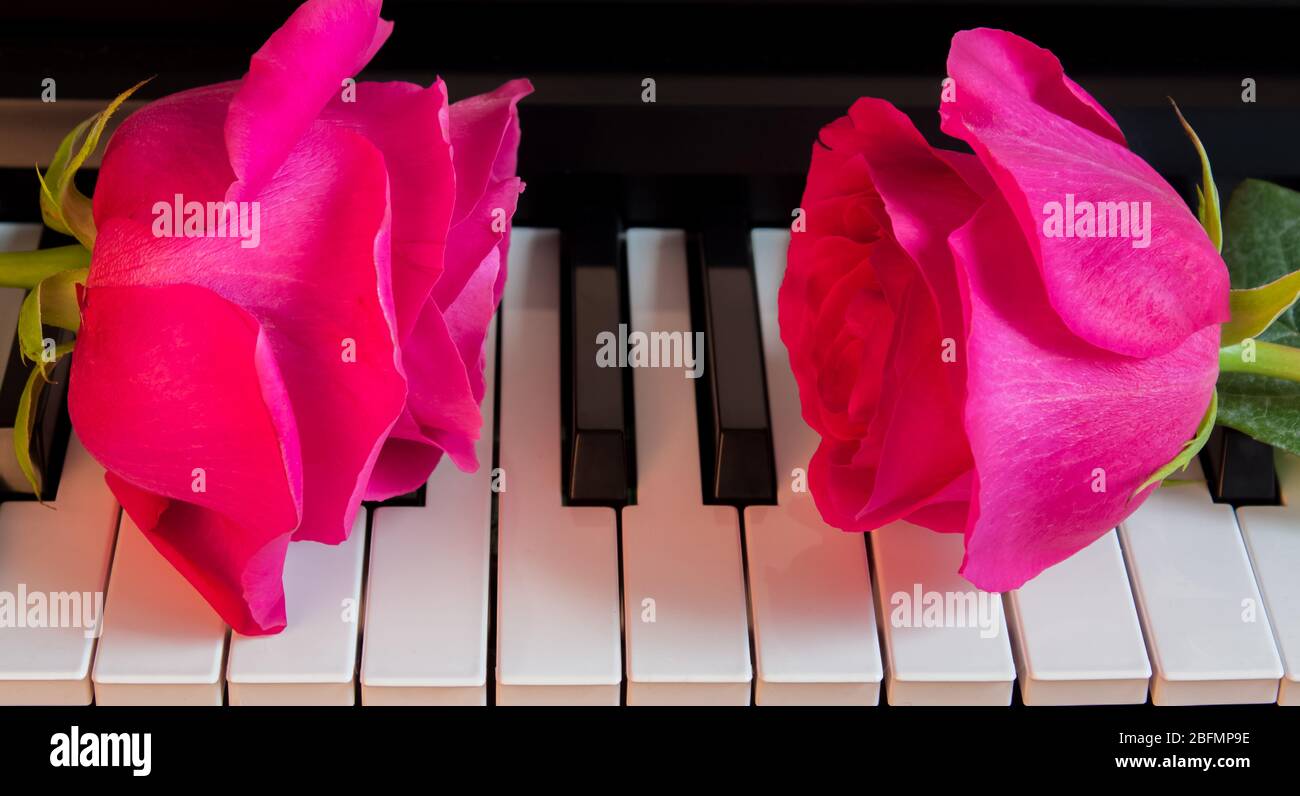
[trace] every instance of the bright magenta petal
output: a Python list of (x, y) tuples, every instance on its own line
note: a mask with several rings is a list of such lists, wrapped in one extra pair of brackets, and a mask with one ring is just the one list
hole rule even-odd
[(333, 101), (326, 110), (324, 120), (353, 128), (365, 135), (382, 152), (389, 177), (392, 209), (392, 275), (399, 339), (406, 341), (443, 270), (456, 187), (449, 128), (446, 86), (439, 80), (426, 89), (409, 83), (359, 83), (356, 102)]
[(897, 318), (891, 346), (885, 361), (867, 365), (886, 369), (879, 407), (868, 436), (879, 441), (879, 467), (870, 498), (853, 528), (871, 530), (908, 515), (929, 504), (950, 498), (941, 497), (948, 485), (967, 476), (972, 466), (971, 453), (962, 430), (962, 405), (950, 391), (948, 367), (953, 363), (943, 361), (944, 338), (931, 297), (918, 275), (896, 308)]
[[(961, 30), (953, 37), (948, 63), (949, 68), (957, 67), (957, 72), (948, 74), (955, 82), (957, 103), (973, 98), (981, 101), (1000, 95), (1025, 98), (1052, 115), (1122, 146), (1126, 146), (1125, 138), (1110, 114), (1080, 86), (1068, 77), (1054, 54), (1010, 32), (994, 29)], [(972, 97), (962, 97), (969, 92)]]
[(342, 92), (342, 79), (354, 76), (381, 45), (392, 28), (379, 18), (381, 0), (310, 0), (298, 8), (252, 57), (248, 72), (230, 106), (224, 128), (229, 160), (239, 183), (231, 187), (230, 199), (256, 199), (262, 187), (273, 176), (331, 99)]
[(491, 92), (452, 104), (449, 114), (456, 194), (452, 225), (448, 233), (444, 266), (413, 328), (403, 338), (404, 369), (411, 389), (408, 403), (379, 459), (366, 497), (377, 500), (410, 491), (424, 482), (445, 451), (462, 470), (474, 471), (479, 465), (474, 444), (481, 433), (482, 418), (478, 406), (485, 394), (483, 344), (502, 292), (511, 221), (523, 184), (515, 175), (519, 130), (516, 103), (533, 89), (527, 81), (516, 79)]
[[(382, 500), (410, 492), (422, 486), (445, 451), (460, 469), (473, 472), (478, 466), (475, 444), (481, 431), (482, 419), (479, 405), (482, 389), (477, 398), (465, 365), (443, 317), (431, 301), (413, 331), (412, 339), (419, 341), (419, 348), (406, 351), (405, 371), (411, 387), (407, 405), (383, 447), (366, 491), (366, 500)], [(481, 385), (481, 361), (475, 370)]]
[(494, 287), (498, 271), (495, 248), (444, 314), (429, 301), (411, 338), (420, 342), (404, 351), (404, 367), (410, 388), (406, 412), (394, 427), (373, 473), (366, 499), (380, 500), (412, 491), (423, 484), (445, 451), (460, 470), (473, 471), (479, 467), (475, 445), (482, 431), (481, 403), (485, 391), (483, 350), (486, 334), (497, 304)]
[(221, 513), (179, 500), (173, 500), (139, 489), (109, 471), (105, 480), (123, 508), (154, 546), (195, 588), (235, 631), (245, 635), (261, 635), (278, 632), (287, 625), (283, 585), (284, 562), (292, 533), (242, 526)]
[(521, 79), (507, 82), (492, 92), (464, 99), (452, 104), (450, 111), (450, 132), (456, 167), (456, 202), (453, 224), (459, 223), (476, 207), (491, 183), (513, 177), (516, 172), (517, 151), (520, 134), (516, 104), (534, 89), (529, 81)]
[[(882, 199), (886, 213), (883, 220), (898, 243), (909, 255), (929, 289), (944, 336), (962, 340), (962, 299), (947, 241), (949, 234), (967, 221), (979, 205), (979, 198), (956, 171), (932, 149), (904, 114), (885, 101), (864, 98), (856, 103), (848, 114), (853, 123), (852, 136), (828, 145), (854, 146), (862, 152), (873, 186)], [(957, 396), (964, 391), (965, 357), (959, 355), (947, 370)]]
[[(498, 247), (490, 250), (472, 277), (457, 297), (443, 312), (443, 318), (449, 335), (455, 346), (471, 387), (471, 393), (476, 404), (482, 402), (485, 391), (484, 368), (484, 348), (487, 332), (498, 305), (499, 295), (495, 290), (504, 261)], [(411, 352), (412, 356), (419, 356), (421, 352)]]
[(473, 444), (480, 432), (481, 414), (467, 371), (442, 315), (435, 307), (429, 305), (421, 316), (413, 337), (420, 340), (422, 348), (406, 358), (406, 371), (412, 387), (408, 402), (412, 416), (425, 438), (432, 442), (437, 440), (463, 470), (475, 470), (477, 465)]
[(355, 132), (318, 125), (304, 138), (260, 197), (260, 243), (244, 249), (239, 238), (154, 238), (149, 228), (134, 222), (113, 220), (100, 230), (91, 271), (91, 286), (189, 283), (205, 286), (249, 311), (262, 324), (281, 368), (302, 438), (304, 482), (302, 524), (295, 538), (334, 542), (347, 538), (380, 446), (405, 403), (405, 382), (396, 343), (389, 270), (387, 182), (381, 154), (370, 142)]
[[(504, 262), (504, 256), (496, 256), (507, 245), (511, 222), (523, 184), (519, 178), (513, 177), (490, 184), (471, 212), (452, 228), (447, 247), (446, 267), (433, 292), (433, 299), (444, 310), (452, 304), (490, 256), (497, 262)], [(499, 301), (500, 292), (494, 282), (494, 296)]]
[(845, 529), (870, 530), (918, 512), (933, 503), (958, 501), (951, 484), (969, 482), (971, 459), (962, 428), (962, 394), (965, 390), (963, 287), (955, 272), (946, 237), (969, 218), (979, 200), (956, 171), (932, 150), (903, 114), (880, 100), (860, 100), (847, 115), (824, 128), (814, 153), (803, 203), (808, 229), (793, 234), (780, 300), (782, 332), (802, 395), (805, 418), (826, 437), (809, 477), (818, 502)]
[(187, 284), (161, 287), (91, 287), (85, 294), (82, 326), (71, 377), (70, 412), (83, 444), (110, 473), (109, 483), (138, 526), (240, 632), (263, 632), (283, 625), (283, 599), (276, 559), (299, 521), (302, 481), (299, 438), (282, 376), (263, 330), (253, 316), (209, 290)]
[(1192, 438), (1207, 406), (1217, 377), (1218, 326), (1196, 332), (1168, 353), (1143, 360), (1099, 350), (1076, 338), (1050, 309), (1033, 263), (1007, 207), (994, 200), (952, 237), (954, 255), (969, 277), (972, 307), (968, 401), (965, 422), (978, 475), (977, 504), (967, 536), (963, 574), (978, 587), (992, 591), (1010, 590), (1094, 541), (1134, 511), (1142, 501), (1130, 498), (1138, 486)]
[(154, 101), (127, 117), (109, 141), (93, 196), (96, 225), (102, 229), (109, 219), (132, 218), (144, 225), (153, 223), (155, 203), (173, 204), (179, 193), (184, 201), (222, 200), (235, 176), (230, 167), (221, 130), (230, 101), (238, 88), (239, 83), (225, 83), (186, 91)]
[[(1020, 38), (1001, 31), (975, 30), (955, 35), (947, 66), (956, 83), (956, 102), (941, 103), (942, 130), (969, 143), (1000, 187), (1036, 260), (1052, 306), (1072, 332), (1094, 345), (1129, 356), (1148, 357), (1170, 352), (1196, 331), (1228, 320), (1227, 271), (1215, 248), (1181, 198), (1147, 163), (1127, 149), (1109, 117), (1077, 86), (1065, 78), (1056, 57)], [(1145, 231), (1119, 229), (1118, 209), (1107, 227), (1112, 236), (1076, 237), (1044, 233), (1052, 204), (1084, 203), (1136, 206), (1135, 218), (1146, 217)]]
[(380, 501), (410, 493), (423, 486), (444, 455), (442, 449), (424, 440), (422, 435), (416, 434), (421, 439), (407, 439), (399, 437), (395, 431), (385, 443), (377, 461), (367, 488), (366, 499)]

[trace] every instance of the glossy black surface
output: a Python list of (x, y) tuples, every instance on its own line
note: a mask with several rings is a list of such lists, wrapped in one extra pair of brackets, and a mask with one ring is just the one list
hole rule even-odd
[(566, 501), (575, 505), (626, 505), (635, 486), (631, 374), (628, 368), (618, 366), (617, 350), (607, 350), (610, 339), (620, 340), (619, 330), (628, 323), (622, 232), (615, 193), (605, 184), (574, 180), (566, 193), (568, 221), (563, 228), (561, 247), (562, 388), (563, 480)]
[(703, 492), (706, 502), (745, 504), (775, 502), (775, 476), (761, 337), (752, 268), (749, 227), (742, 219), (713, 221), (706, 217), (704, 228), (691, 237), (692, 304), (696, 330), (704, 330), (704, 359), (697, 384), (697, 407)]
[(1234, 506), (1255, 505), (1276, 505), (1279, 501), (1279, 492), (1275, 469), (1273, 448), (1234, 429), (1219, 426), (1214, 430), (1201, 454), (1202, 464), (1210, 491), (1215, 502), (1230, 504)]

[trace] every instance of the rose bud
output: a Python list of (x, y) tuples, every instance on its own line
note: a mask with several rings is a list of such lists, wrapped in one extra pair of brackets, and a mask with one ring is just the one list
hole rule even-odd
[(1094, 541), (1132, 513), (1156, 486), (1144, 484), (1195, 435), (1214, 394), (1221, 324), (1229, 317), (1229, 277), (1215, 246), (1177, 193), (1128, 147), (1116, 123), (1098, 103), (1065, 75), (1053, 54), (1005, 31), (977, 30), (957, 33), (948, 58), (951, 94), (941, 104), (942, 130), (970, 145), (974, 155), (931, 148), (903, 114), (884, 101), (866, 98), (820, 132), (803, 199), (807, 230), (793, 232), (780, 299), (780, 326), (800, 391), (803, 417), (822, 438), (809, 468), (809, 488), (826, 523), (846, 530), (867, 531), (901, 520), (966, 538), (962, 574), (982, 590), (1011, 590)]
[(351, 82), (388, 38), (393, 26), (380, 18), (379, 0), (313, 0), (297, 9), (252, 58), (248, 73), (238, 81), (188, 90), (151, 103), (124, 121), (107, 146), (93, 201), (95, 239), (70, 385), (70, 412), (81, 442), (107, 470), (107, 481), (130, 518), (236, 631), (247, 634), (275, 632), (286, 624), (282, 572), (291, 539), (338, 544), (349, 535), (363, 498), (384, 498), (419, 487), (445, 451), (462, 470), (477, 467), (472, 443), (480, 434), (485, 332), (502, 293), (510, 221), (522, 184), (514, 174), (519, 132), (515, 104), (532, 89), (525, 80), (509, 83), (492, 93), (449, 105), (445, 85)]

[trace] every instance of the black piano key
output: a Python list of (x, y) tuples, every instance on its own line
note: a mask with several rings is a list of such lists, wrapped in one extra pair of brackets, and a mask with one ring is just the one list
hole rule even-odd
[(766, 227), (789, 228), (794, 221), (793, 210), (799, 206), (804, 189), (805, 179), (803, 175), (756, 175), (750, 179), (749, 194), (750, 219), (753, 227)]
[(691, 237), (692, 300), (695, 329), (704, 331), (704, 362), (697, 388), (702, 478), (706, 503), (743, 504), (775, 503), (775, 474), (763, 359), (748, 226), (742, 222), (712, 224)]
[(1215, 428), (1201, 453), (1201, 458), (1210, 491), (1215, 502), (1236, 506), (1255, 505), (1275, 505), (1279, 503), (1279, 492), (1274, 463), (1274, 454), (1271, 445), (1260, 442), (1237, 430), (1220, 426)]
[(563, 480), (564, 498), (569, 504), (621, 506), (630, 502), (635, 479), (631, 372), (626, 368), (602, 366), (598, 358), (601, 335), (611, 334), (618, 339), (620, 326), (627, 323), (628, 315), (622, 233), (619, 216), (609, 200), (611, 192), (585, 185), (576, 186), (571, 198), (573, 215), (562, 232), (561, 304), (562, 333)]

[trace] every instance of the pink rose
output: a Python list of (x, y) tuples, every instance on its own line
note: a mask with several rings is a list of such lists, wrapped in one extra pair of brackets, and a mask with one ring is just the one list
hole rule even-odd
[[(281, 572), (291, 539), (337, 544), (348, 536), (363, 498), (380, 500), (423, 484), (445, 450), (462, 470), (477, 468), (473, 445), (480, 432), (485, 332), (503, 289), (509, 225), (522, 184), (515, 174), (519, 129), (515, 104), (532, 89), (525, 80), (449, 105), (444, 84), (350, 83), (392, 32), (376, 0), (310, 0), (255, 54), (243, 80), (190, 90), (153, 102), (123, 123), (106, 150), (94, 200), (95, 240), (70, 386), (70, 412), (80, 439), (107, 471), (107, 482), (129, 516), (234, 629), (245, 634), (272, 633), (286, 624)], [(220, 202), (232, 203), (241, 223), (220, 227)], [(192, 219), (187, 204), (198, 202), (208, 226)]]
[[(1133, 492), (1192, 438), (1210, 402), (1218, 373), (1219, 324), (1228, 319), (1228, 274), (1214, 246), (1176, 192), (1129, 148), (1107, 111), (1067, 76), (1053, 54), (1005, 31), (973, 30), (955, 35), (947, 64), (954, 98), (941, 103), (942, 130), (970, 145), (975, 155), (932, 149), (898, 109), (868, 97), (823, 130), (814, 151), (803, 202), (807, 231), (793, 233), (780, 301), (781, 330), (800, 389), (804, 418), (823, 438), (810, 466), (810, 488), (826, 522), (846, 530), (871, 530), (901, 518), (939, 532), (964, 533), (966, 554), (961, 571), (976, 587), (996, 591), (1012, 589), (1097, 539), (1135, 510), (1150, 491)], [(1123, 201), (1134, 216), (1121, 226), (1117, 204)], [(1088, 204), (1094, 213), (1091, 237), (1084, 223)]]

